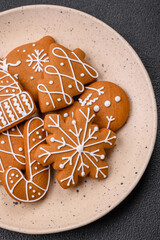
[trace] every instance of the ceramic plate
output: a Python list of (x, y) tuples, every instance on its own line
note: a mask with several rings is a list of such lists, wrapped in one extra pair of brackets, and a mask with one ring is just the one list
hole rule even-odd
[(54, 178), (52, 179), (49, 191), (45, 199), (33, 204), (19, 204), (12, 200), (6, 193), (2, 185), (0, 188), (0, 227), (20, 232), (36, 234), (59, 232), (79, 227), (92, 222), (106, 214), (118, 205), (123, 200), (124, 200), (137, 184), (145, 170), (151, 156), (155, 142), (157, 127), (157, 114), (155, 98), (150, 79), (141, 61), (130, 45), (117, 33), (107, 25), (93, 17), (82, 12), (64, 7), (47, 5), (38, 5), (19, 8), (0, 13), (0, 57), (4, 57), (8, 52), (17, 46), (31, 41), (35, 41), (48, 34), (54, 37), (57, 42), (66, 46), (72, 49), (79, 47), (86, 52), (87, 58), (98, 70), (100, 74), (99, 80), (111, 81), (121, 86), (127, 93), (130, 99), (131, 107), (130, 117), (127, 123), (118, 133), (118, 138), (116, 146), (109, 156), (107, 161), (109, 164), (109, 175), (107, 179), (99, 181), (87, 178), (83, 180), (77, 187), (66, 190), (62, 189)]

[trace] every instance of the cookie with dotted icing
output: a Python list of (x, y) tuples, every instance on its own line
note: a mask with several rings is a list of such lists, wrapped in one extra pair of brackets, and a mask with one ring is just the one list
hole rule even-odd
[(19, 169), (15, 167), (11, 167), (5, 170), (2, 178), (2, 182), (5, 188), (11, 197), (16, 200), (22, 202), (34, 202), (40, 200), (47, 193), (50, 181), (50, 167), (45, 167), (43, 166), (35, 160), (34, 156), (36, 149), (39, 145), (45, 141), (46, 136), (46, 132), (44, 130), (43, 121), (40, 117), (36, 117), (27, 121), (24, 127), (24, 142), (25, 154), (26, 168), (26, 172), (25, 177)]
[(24, 125), (23, 123), (16, 126), (15, 127), (0, 134), (0, 183), (1, 185), (2, 176), (5, 170), (6, 169), (11, 166), (14, 167), (19, 168), (17, 169), (23, 170), (25, 169), (25, 165), (24, 146), (24, 142), (23, 129)]
[(88, 175), (95, 179), (102, 179), (107, 177), (108, 171), (108, 165), (105, 161), (106, 153), (104, 149), (108, 149), (113, 147), (116, 139), (115, 133), (110, 130), (105, 128), (99, 129), (98, 125), (93, 124), (93, 122), (95, 115), (90, 108), (84, 108), (83, 110), (79, 109), (75, 112), (74, 118), (67, 117), (65, 123), (61, 115), (55, 114), (48, 114), (45, 118), (44, 123), (45, 121), (44, 128), (49, 134), (46, 140), (47, 144), (41, 144), (37, 149), (35, 155), (35, 159), (45, 166), (52, 164), (54, 169), (59, 171), (57, 175), (57, 179), (62, 188), (67, 188), (77, 185), (79, 177), (84, 177)]
[(65, 118), (74, 115), (74, 111), (78, 108), (83, 109), (88, 107), (92, 108), (96, 115), (94, 121), (94, 123), (98, 124), (100, 128), (102, 128), (106, 127), (114, 131), (115, 131), (122, 127), (127, 120), (129, 115), (129, 111), (130, 107), (129, 100), (127, 95), (123, 89), (117, 85), (111, 82), (103, 81), (100, 81), (93, 83), (86, 87), (85, 91), (73, 105), (58, 112)]
[(52, 111), (66, 107), (73, 103), (73, 98), (71, 97), (81, 94), (84, 90), (84, 85), (93, 81), (97, 79), (99, 73), (95, 69), (84, 60), (86, 54), (82, 50), (78, 48), (72, 51), (58, 44), (54, 43), (50, 45), (49, 54), (49, 62), (44, 64), (44, 75), (43, 79), (38, 80), (38, 95), (41, 112), (47, 112)]
[(0, 133), (4, 131), (13, 127), (14, 126), (30, 117), (30, 116), (36, 112), (36, 107), (33, 100), (31, 96), (28, 92), (24, 91), (18, 81), (13, 78), (9, 73), (2, 70), (0, 70)]
[(19, 80), (25, 90), (31, 93), (35, 101), (39, 100), (38, 99), (37, 88), (37, 80), (43, 77), (43, 64), (49, 61), (48, 50), (49, 52), (49, 47), (54, 41), (54, 39), (50, 36), (46, 36), (39, 40), (40, 41), (30, 43), (17, 47), (9, 53), (3, 61), (0, 61), (0, 68), (3, 70), (7, 71), (12, 75)]

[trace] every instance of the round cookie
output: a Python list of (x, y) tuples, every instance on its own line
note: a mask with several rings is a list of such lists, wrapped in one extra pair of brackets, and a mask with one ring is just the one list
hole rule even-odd
[(99, 127), (102, 128), (106, 127), (114, 131), (115, 131), (122, 127), (127, 120), (129, 113), (130, 106), (128, 97), (123, 89), (117, 85), (111, 82), (103, 81), (98, 81), (100, 82), (95, 82), (87, 87), (85, 91), (75, 103), (71, 106), (60, 111), (58, 112), (65, 118), (68, 116), (73, 116), (74, 111), (78, 108), (83, 109), (83, 108), (87, 108), (88, 106), (92, 108), (96, 115), (95, 120), (94, 118), (94, 123), (98, 124)]

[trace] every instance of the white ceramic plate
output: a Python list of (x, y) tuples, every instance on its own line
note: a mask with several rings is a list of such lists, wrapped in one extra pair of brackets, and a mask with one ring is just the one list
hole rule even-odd
[(150, 79), (142, 63), (137, 55), (128, 43), (117, 33), (107, 25), (93, 17), (79, 11), (58, 6), (44, 5), (37, 5), (18, 8), (0, 13), (0, 57), (3, 57), (12, 49), (17, 46), (31, 41), (35, 41), (48, 34), (52, 36), (60, 43), (72, 49), (79, 47), (85, 51), (92, 65), (96, 67), (100, 74), (99, 80), (111, 81), (119, 85), (126, 91), (130, 98), (131, 106), (131, 110), (129, 119), (127, 123), (118, 133), (118, 138), (116, 146), (107, 160), (110, 167), (109, 176), (106, 180), (96, 181), (88, 178), (83, 180), (76, 188), (63, 190), (53, 178), (51, 184), (48, 194), (45, 199), (33, 204), (15, 204), (13, 200), (8, 196), (2, 186), (0, 186), (0, 227), (20, 232), (36, 234), (59, 232), (79, 227), (92, 222), (106, 214), (118, 205), (131, 192), (138, 182), (145, 170), (151, 156), (155, 142), (157, 127), (157, 114), (155, 98)]

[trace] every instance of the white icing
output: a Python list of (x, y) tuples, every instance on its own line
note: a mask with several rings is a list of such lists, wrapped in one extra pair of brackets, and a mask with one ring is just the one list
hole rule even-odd
[(45, 62), (49, 62), (49, 57), (47, 57), (47, 53), (44, 53), (44, 49), (40, 50), (42, 51), (38, 50), (35, 49), (34, 51), (35, 52), (28, 55), (28, 60), (27, 58), (26, 62), (30, 63), (27, 65), (31, 67), (32, 65), (32, 69), (36, 72), (40, 72), (43, 71), (43, 65)]
[(65, 118), (68, 117), (68, 113), (64, 113), (64, 115), (63, 115)]
[(33, 138), (32, 140), (34, 143), (35, 139), (35, 138)]
[(58, 98), (57, 101), (60, 102), (61, 100), (61, 98)]
[(7, 63), (7, 59), (3, 59), (5, 60), (0, 60), (0, 69), (6, 72), (8, 72), (8, 68), (9, 66), (16, 67), (20, 65), (21, 63), (21, 61), (17, 61), (14, 65), (14, 63)]
[(80, 76), (83, 77), (86, 75), (83, 73), (81, 73)]
[(36, 134), (39, 135), (40, 134), (39, 131), (36, 131)]
[(36, 45), (37, 44), (33, 43), (32, 46), (35, 47)]
[(116, 102), (120, 102), (121, 100), (120, 96), (116, 96), (115, 99)]
[(107, 129), (109, 129), (111, 122), (115, 120), (116, 119), (112, 117), (114, 116), (107, 117), (109, 116), (106, 116), (107, 120), (108, 120)]
[(21, 147), (20, 146), (19, 151), (23, 151), (23, 148)]
[(30, 79), (33, 80), (34, 78), (35, 77), (31, 76)]
[(1, 144), (4, 144), (6, 142), (3, 140), (2, 139)]
[(107, 102), (106, 100), (104, 104), (105, 106), (106, 107), (110, 107), (111, 105), (111, 103), (108, 99)]
[[(70, 185), (75, 183), (74, 175), (77, 168), (79, 175), (84, 176), (86, 175), (86, 169), (90, 168), (90, 166), (84, 162), (84, 156), (86, 157), (88, 162), (95, 167), (96, 171), (95, 172), (95, 178), (98, 178), (99, 174), (105, 178), (106, 176), (102, 170), (109, 167), (108, 166), (100, 167), (97, 166), (96, 162), (99, 162), (100, 159), (104, 160), (104, 154), (98, 154), (100, 151), (99, 147), (101, 143), (102, 144), (107, 143), (109, 147), (113, 145), (112, 140), (116, 138), (116, 136), (111, 137), (111, 131), (109, 130), (102, 140), (102, 138), (98, 139), (96, 133), (99, 129), (98, 126), (92, 127), (90, 128), (88, 124), (93, 121), (92, 119), (96, 116), (90, 112), (90, 108), (87, 108), (87, 114), (85, 114), (80, 108), (79, 111), (81, 114), (82, 119), (79, 119), (80, 123), (84, 118), (84, 129), (77, 126), (77, 122), (73, 118), (72, 123), (73, 127), (69, 128), (70, 136), (61, 126), (61, 122), (59, 114), (56, 116), (57, 120), (51, 116), (47, 117), (49, 121), (48, 128), (57, 128), (66, 138), (62, 137), (57, 139), (52, 137), (51, 136), (50, 140), (53, 144), (54, 142), (59, 144), (56, 151), (49, 152), (46, 148), (40, 147), (41, 152), (38, 157), (42, 159), (45, 164), (51, 156), (56, 155), (56, 158), (61, 158), (62, 162), (59, 166), (62, 170), (68, 164), (72, 167), (72, 171), (70, 175), (63, 179), (61, 179), (61, 182), (67, 181), (67, 186), (71, 186)], [(91, 147), (91, 151), (90, 152), (89, 147)], [(94, 139), (96, 141), (91, 141)], [(65, 156), (67, 153), (67, 157)]]
[(40, 134), (39, 139), (42, 139), (42, 136)]
[(62, 62), (59, 64), (62, 66), (64, 66), (64, 63)]
[(23, 52), (25, 53), (26, 51), (24, 48)]
[(53, 81), (49, 81), (49, 84), (52, 85), (53, 83)]
[(17, 173), (16, 177), (18, 178), (19, 176)]
[(46, 102), (47, 107), (49, 104), (49, 102)]
[(68, 85), (68, 88), (72, 89), (70, 88), (74, 87), (72, 85)]
[(13, 172), (11, 175), (12, 177), (16, 175), (14, 174)]
[(95, 105), (93, 109), (94, 111), (95, 112), (99, 112), (100, 108), (98, 105)]

